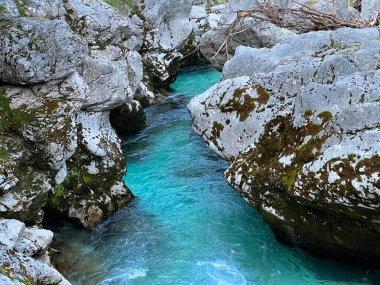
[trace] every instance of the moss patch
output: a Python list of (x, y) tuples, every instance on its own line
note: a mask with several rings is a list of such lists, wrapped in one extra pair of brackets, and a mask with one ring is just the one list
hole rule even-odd
[(8, 10), (6, 6), (4, 5), (6, 4), (1, 4), (0, 7), (0, 17), (4, 15)]
[(220, 137), (220, 133), (224, 130), (224, 125), (218, 122), (214, 121), (213, 124), (211, 132), (210, 140), (215, 144), (213, 145), (217, 145), (216, 140)]
[[(272, 121), (265, 126), (265, 130), (256, 144), (256, 148), (241, 154), (231, 166), (227, 175), (231, 175), (239, 169), (243, 169), (242, 173), (245, 177), (242, 180), (248, 181), (254, 178), (255, 183), (254, 188), (258, 188), (262, 187), (268, 183), (268, 177), (273, 177), (274, 173), (277, 181), (281, 183), (283, 188), (288, 191), (292, 191), (297, 176), (303, 165), (314, 160), (320, 153), (320, 148), (325, 140), (326, 136), (321, 136), (320, 133), (323, 129), (321, 125), (313, 123), (309, 123), (298, 128), (293, 126), (290, 116), (278, 118)], [(285, 166), (279, 162), (280, 158), (285, 156), (292, 156), (291, 162)], [(308, 141), (304, 143), (305, 137), (310, 137)]]
[(2, 93), (0, 88), (0, 133), (19, 133), (24, 124), (25, 123), (30, 121), (34, 119), (34, 118), (30, 111), (28, 110), (26, 104), (17, 109), (12, 109), (10, 106), (10, 99), (6, 98)]
[(226, 113), (231, 112), (236, 112), (240, 122), (244, 122), (255, 109), (257, 103), (261, 105), (266, 104), (269, 100), (270, 96), (267, 90), (260, 86), (256, 86), (254, 89), (259, 97), (256, 98), (252, 97), (248, 94), (249, 88), (245, 87), (235, 89), (231, 99), (227, 103), (220, 107), (221, 111)]
[(24, 17), (28, 16), (26, 14), (27, 5), (29, 5), (29, 0), (16, 0), (14, 1), (17, 7), (20, 14), (20, 16)]
[(327, 111), (326, 111), (319, 113), (317, 117), (320, 119), (321, 119), (322, 123), (325, 124), (329, 122), (330, 120), (331, 122), (332, 117), (333, 117), (331, 112)]
[(139, 5), (133, 0), (105, 0), (103, 1), (117, 9), (123, 13), (127, 14), (131, 13), (131, 12), (135, 14), (139, 14)]

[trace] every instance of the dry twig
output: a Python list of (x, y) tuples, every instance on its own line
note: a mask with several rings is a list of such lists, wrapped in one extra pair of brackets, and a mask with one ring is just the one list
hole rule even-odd
[(260, 3), (256, 0), (256, 7), (252, 9), (238, 11), (236, 20), (227, 27), (225, 34), (225, 39), (214, 56), (215, 57), (220, 53), (224, 51), (228, 56), (228, 44), (232, 37), (237, 34), (249, 29), (249, 26), (242, 30), (244, 20), (248, 18), (253, 19), (272, 22), (278, 26), (303, 33), (312, 31), (327, 30), (333, 30), (344, 27), (357, 28), (361, 28), (372, 27), (380, 24), (380, 15), (376, 15), (374, 19), (368, 22), (353, 22), (341, 20), (337, 16), (330, 14), (321, 12), (296, 1), (297, 0), (292, 0), (297, 6), (290, 8), (273, 6), (267, 3)]

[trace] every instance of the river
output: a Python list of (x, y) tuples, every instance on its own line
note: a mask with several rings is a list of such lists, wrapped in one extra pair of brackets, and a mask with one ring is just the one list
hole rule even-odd
[(213, 284), (257, 284), (262, 285), (333, 284), (380, 284), (380, 272), (356, 268), (312, 257), (300, 250), (292, 249), (278, 243), (273, 234), (255, 210), (246, 203), (224, 180), (223, 173), (228, 165), (208, 148), (202, 139), (193, 133), (190, 118), (186, 106), (192, 97), (206, 90), (221, 78), (221, 74), (209, 66), (185, 69), (171, 86), (173, 90), (166, 103), (150, 107), (146, 111), (150, 126), (136, 135), (127, 137), (123, 141), (123, 149), (127, 158), (128, 173), (125, 178), (126, 183), (137, 197), (136, 200), (92, 230), (78, 229), (62, 221), (53, 227), (57, 241), (62, 246), (62, 253), (56, 258), (62, 272), (73, 284), (144, 284), (148, 285)]

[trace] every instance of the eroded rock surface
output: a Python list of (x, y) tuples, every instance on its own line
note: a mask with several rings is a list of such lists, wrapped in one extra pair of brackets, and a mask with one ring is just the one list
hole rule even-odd
[(189, 16), (192, 4), (192, 0), (182, 0), (178, 1), (168, 0), (159, 1), (151, 0), (144, 0), (142, 14), (144, 20), (145, 36), (142, 51), (143, 59), (150, 78), (156, 86), (165, 86), (174, 81), (178, 73), (181, 62), (182, 55), (179, 51), (188, 38), (192, 30), (192, 27), (189, 20)]
[(3, 20), (0, 29), (0, 77), (2, 81), (14, 84), (27, 84), (43, 82), (63, 78), (74, 71), (87, 52), (87, 48), (81, 41), (71, 30), (68, 24), (62, 20), (43, 20), (28, 18), (13, 18), (15, 19)]
[[(300, 1), (282, 0), (260, 1), (238, 0), (230, 0), (223, 12), (217, 26), (212, 27), (212, 29), (203, 35), (200, 42), (200, 49), (203, 55), (217, 68), (221, 70), (226, 61), (233, 56), (237, 47), (244, 46), (258, 48), (270, 48), (285, 39), (292, 36), (297, 33), (303, 32), (301, 23), (298, 28), (296, 24), (294, 29), (289, 29), (283, 28), (268, 20), (266, 16), (261, 14), (256, 14), (259, 18), (251, 17), (246, 17), (232, 28), (231, 25), (237, 18), (238, 11), (257, 8), (257, 3), (260, 5), (268, 5), (272, 7), (291, 8), (299, 8), (302, 4), (323, 13), (331, 14), (344, 21), (349, 21), (360, 22), (361, 20), (358, 11), (348, 5), (348, 1), (344, 0), (332, 0)], [(285, 20), (296, 23), (300, 20), (295, 16), (286, 15)], [(226, 50), (226, 41), (228, 34), (228, 44)]]
[(143, 39), (141, 25), (140, 21), (139, 21), (134, 18), (128, 18), (115, 8), (100, 0), (69, 0), (63, 2), (67, 13), (66, 19), (70, 25), (92, 45), (105, 46), (112, 43), (123, 44), (128, 48), (138, 50), (142, 43)]
[(1, 12), (0, 41), (0, 119), (0, 212), (2, 217), (18, 219), (32, 224), (41, 222), (44, 215), (42, 208), (50, 209), (75, 220), (85, 226), (95, 225), (105, 216), (131, 200), (132, 196), (122, 181), (125, 170), (125, 160), (120, 147), (120, 141), (109, 122), (109, 114), (112, 109), (132, 102), (138, 90), (141, 98), (141, 90), (150, 95), (143, 87), (143, 65), (141, 57), (135, 50), (139, 50), (143, 42), (142, 25), (135, 17), (126, 17), (120, 11), (100, 0), (82, 1), (8, 1), (0, 1)]
[[(47, 251), (53, 237), (52, 231), (42, 229), (35, 227), (26, 227), (24, 223), (11, 219), (0, 219), (0, 280), (1, 284), (24, 284), (69, 285), (70, 283), (56, 270), (50, 266), (50, 259)], [(45, 262), (40, 261), (43, 258)]]
[(51, 221), (58, 216), (70, 219), (84, 227), (93, 227), (107, 215), (126, 205), (134, 197), (123, 181), (126, 170), (126, 161), (121, 149), (120, 140), (110, 122), (110, 113), (118, 114), (112, 118), (120, 133), (127, 129), (135, 132), (146, 125), (143, 107), (158, 101), (150, 86), (166, 87), (176, 77), (182, 55), (179, 50), (187, 39), (192, 29), (188, 17), (191, 7), (191, 0), (127, 1), (127, 9), (112, 6), (101, 0), (27, 0), (0, 0), (0, 218), (7, 218), (0, 221), (1, 260), (0, 283), (68, 284), (66, 280), (53, 269), (44, 265), (40, 261), (49, 262), (47, 249), (52, 239), (52, 233), (37, 227), (25, 228), (24, 223), (40, 226), (47, 211)]
[(377, 27), (363, 30), (345, 29), (328, 32), (315, 32), (289, 37), (272, 48), (257, 49), (239, 46), (234, 57), (224, 66), (224, 80), (192, 100), (188, 106), (193, 118), (194, 130), (201, 135), (212, 149), (232, 163), (225, 175), (228, 182), (241, 193), (244, 199), (256, 208), (270, 225), (280, 240), (290, 244), (299, 246), (317, 255), (341, 259), (347, 261), (378, 264), (380, 257), (379, 239), (380, 181), (379, 155), (380, 129), (380, 105), (378, 91), (380, 84), (380, 44)]

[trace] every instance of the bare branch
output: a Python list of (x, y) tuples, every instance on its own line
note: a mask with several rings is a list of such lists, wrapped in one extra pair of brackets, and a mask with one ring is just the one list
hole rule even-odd
[(380, 16), (378, 13), (371, 21), (365, 22), (354, 22), (341, 20), (336, 15), (321, 12), (305, 5), (295, 0), (291, 0), (295, 4), (295, 7), (290, 8), (271, 6), (266, 0), (263, 4), (256, 0), (256, 8), (238, 11), (236, 20), (228, 26), (225, 32), (225, 39), (213, 58), (225, 50), (226, 57), (228, 57), (228, 44), (234, 35), (244, 32), (251, 27), (245, 27), (243, 30), (245, 18), (254, 19), (261, 21), (267, 21), (275, 24), (278, 26), (303, 33), (312, 31), (327, 30), (333, 30), (344, 27), (357, 28), (363, 28), (372, 27), (380, 24)]

